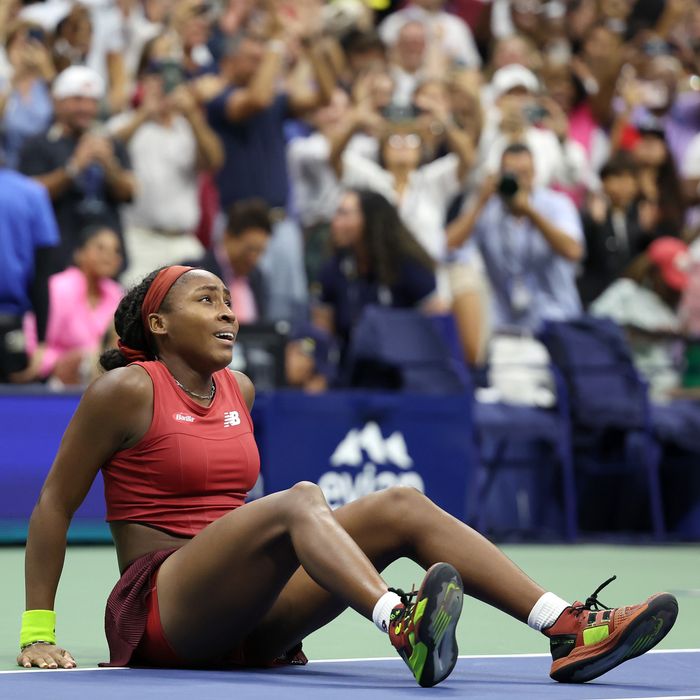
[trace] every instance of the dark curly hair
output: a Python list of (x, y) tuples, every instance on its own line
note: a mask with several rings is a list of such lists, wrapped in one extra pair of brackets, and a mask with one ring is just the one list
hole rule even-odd
[[(150, 273), (138, 284), (130, 289), (120, 302), (115, 313), (115, 330), (124, 344), (137, 350), (143, 350), (149, 359), (156, 359), (156, 350), (151, 336), (147, 334), (143, 326), (141, 315), (141, 309), (146, 295), (153, 281), (163, 267)], [(106, 370), (127, 366), (129, 362), (119, 349), (107, 349), (100, 357), (99, 361), (101, 366)]]

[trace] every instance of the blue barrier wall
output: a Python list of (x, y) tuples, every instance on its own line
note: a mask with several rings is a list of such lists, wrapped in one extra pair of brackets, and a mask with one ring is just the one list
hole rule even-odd
[[(464, 519), (467, 490), (474, 460), (471, 426), (471, 401), (465, 396), (438, 397), (360, 392), (307, 396), (292, 391), (258, 396), (253, 414), (262, 461), (263, 491), (268, 493), (289, 487), (300, 480), (319, 482), (332, 506), (337, 507), (361, 495), (396, 484), (406, 484), (420, 489), (454, 516)], [(0, 541), (23, 541), (28, 520), (63, 433), (80, 400), (80, 394), (11, 393), (6, 390), (0, 395)], [(103, 485), (100, 475), (77, 513), (69, 534), (71, 541), (109, 539), (109, 533), (104, 521)]]

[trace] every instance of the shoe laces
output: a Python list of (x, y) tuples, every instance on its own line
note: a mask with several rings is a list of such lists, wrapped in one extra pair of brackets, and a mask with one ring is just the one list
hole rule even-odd
[(415, 604), (414, 601), (418, 593), (414, 585), (408, 593), (399, 588), (389, 588), (388, 591), (398, 595), (404, 608), (401, 617), (411, 616), (410, 615)]
[(590, 611), (607, 610), (611, 608), (598, 600), (598, 594), (607, 586), (617, 578), (615, 574), (596, 588), (592, 595), (589, 596), (583, 604), (574, 606), (573, 610), (577, 615), (584, 611)]

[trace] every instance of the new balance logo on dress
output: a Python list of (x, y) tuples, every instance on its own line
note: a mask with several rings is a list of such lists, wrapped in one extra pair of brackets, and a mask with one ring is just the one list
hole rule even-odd
[(229, 411), (224, 413), (224, 427), (230, 427), (238, 425), (241, 423), (240, 417), (238, 411)]

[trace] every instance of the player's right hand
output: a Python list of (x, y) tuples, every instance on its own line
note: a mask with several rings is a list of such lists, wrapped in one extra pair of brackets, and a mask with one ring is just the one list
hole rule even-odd
[(28, 669), (34, 667), (51, 669), (62, 668), (75, 668), (77, 665), (71, 654), (66, 650), (55, 645), (48, 644), (41, 642), (37, 642), (26, 647), (20, 652), (17, 658), (18, 665)]

